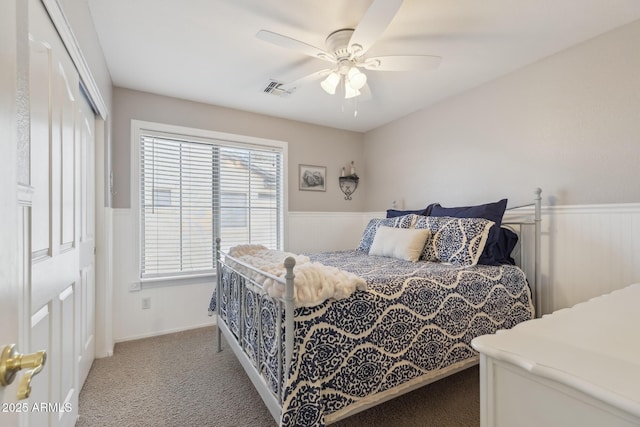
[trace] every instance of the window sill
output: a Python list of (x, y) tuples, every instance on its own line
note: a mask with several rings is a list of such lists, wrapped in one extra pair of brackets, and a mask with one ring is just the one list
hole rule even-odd
[(139, 279), (140, 289), (146, 289), (168, 287), (176, 286), (193, 285), (207, 283), (215, 284), (216, 278), (216, 273), (209, 273), (211, 274), (192, 276), (175, 276), (169, 277), (147, 278)]

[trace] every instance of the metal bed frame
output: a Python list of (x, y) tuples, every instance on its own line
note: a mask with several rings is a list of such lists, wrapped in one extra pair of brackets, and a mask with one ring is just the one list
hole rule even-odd
[[(216, 291), (216, 320), (218, 335), (217, 352), (222, 351), (222, 334), (238, 359), (278, 425), (281, 417), (284, 379), (292, 360), (294, 337), (294, 272), (295, 260), (290, 256), (283, 261), (286, 272), (284, 279), (257, 270), (249, 264), (223, 253), (220, 247), (220, 238), (216, 238), (216, 266), (217, 270)], [(238, 265), (285, 285), (285, 298), (271, 298), (277, 308), (276, 325), (276, 340), (275, 350), (277, 354), (277, 393), (273, 392), (264, 376), (260, 373), (262, 352), (258, 349), (257, 360), (253, 360), (246, 352), (243, 343), (244, 322), (239, 322), (239, 332), (237, 338), (220, 314), (222, 287), (222, 266), (235, 272), (244, 278), (244, 286), (240, 289), (239, 319), (244, 319), (246, 284), (258, 289), (262, 289), (262, 285), (252, 279), (245, 273), (239, 270)], [(509, 218), (502, 223), (522, 235), (523, 226), (532, 226), (534, 234), (533, 251), (533, 273), (528, 274), (523, 268), (528, 279), (537, 318), (541, 313), (542, 294), (540, 278), (541, 210), (541, 189), (537, 188), (533, 203), (508, 208)], [(330, 424), (450, 375), (478, 364), (478, 357), (468, 359), (462, 364), (450, 369), (445, 368), (440, 374), (400, 386), (393, 392), (382, 396), (374, 395), (367, 397), (354, 409), (348, 408), (325, 416), (325, 423)], [(518, 250), (518, 265), (523, 266), (529, 256), (529, 249), (520, 242)], [(262, 346), (262, 333), (261, 316), (257, 316), (259, 348)], [(534, 207), (533, 216), (524, 208)], [(229, 302), (231, 295), (231, 286), (226, 296)], [(281, 335), (283, 317), (285, 333)], [(284, 358), (282, 353), (284, 347)]]

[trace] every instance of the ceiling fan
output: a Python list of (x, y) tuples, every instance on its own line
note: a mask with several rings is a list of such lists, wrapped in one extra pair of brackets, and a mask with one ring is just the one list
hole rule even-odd
[(422, 55), (404, 55), (367, 57), (366, 53), (389, 25), (402, 5), (403, 0), (374, 0), (355, 29), (340, 29), (329, 34), (326, 40), (327, 49), (324, 50), (284, 35), (261, 29), (256, 35), (260, 39), (281, 47), (295, 50), (303, 54), (332, 63), (332, 67), (323, 69), (281, 86), (282, 90), (292, 90), (309, 82), (324, 78), (320, 84), (326, 92), (333, 95), (339, 87), (343, 90), (345, 99), (356, 97), (363, 93), (370, 93), (367, 83), (367, 76), (360, 69), (375, 71), (402, 71), (431, 69), (437, 67), (442, 59), (438, 56)]

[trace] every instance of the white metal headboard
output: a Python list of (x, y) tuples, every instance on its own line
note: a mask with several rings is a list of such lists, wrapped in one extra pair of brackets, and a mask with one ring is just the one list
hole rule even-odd
[[(536, 317), (540, 317), (542, 313), (541, 259), (541, 188), (536, 188), (534, 192), (535, 195), (533, 203), (515, 206), (507, 208), (505, 213), (506, 217), (501, 224), (519, 234), (519, 241), (514, 253), (517, 265), (521, 267), (527, 276), (529, 283), (535, 308)], [(527, 228), (532, 229), (534, 236), (532, 246), (529, 239), (521, 238), (528, 232)], [(530, 212), (531, 207), (535, 208), (532, 216)]]

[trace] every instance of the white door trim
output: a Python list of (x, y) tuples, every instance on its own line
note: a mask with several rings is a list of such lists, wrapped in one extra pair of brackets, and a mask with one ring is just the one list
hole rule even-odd
[(105, 102), (82, 52), (69, 23), (58, 0), (41, 0), (48, 12), (50, 17), (78, 72), (81, 80), (88, 93), (92, 106), (97, 112), (102, 119), (106, 120), (109, 115), (109, 111)]

